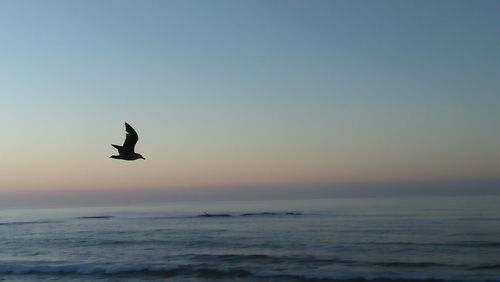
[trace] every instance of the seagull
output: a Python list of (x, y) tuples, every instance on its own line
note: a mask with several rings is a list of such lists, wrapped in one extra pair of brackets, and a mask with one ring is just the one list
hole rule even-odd
[(110, 156), (110, 158), (126, 160), (130, 160), (145, 159), (142, 155), (134, 152), (134, 148), (138, 140), (138, 136), (135, 130), (127, 123), (125, 123), (126, 132), (127, 132), (125, 141), (123, 145), (123, 146), (112, 144), (111, 145), (118, 150), (119, 155), (116, 155)]

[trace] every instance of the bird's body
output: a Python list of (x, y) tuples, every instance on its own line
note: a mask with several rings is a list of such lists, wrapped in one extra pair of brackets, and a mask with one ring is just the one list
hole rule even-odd
[(117, 155), (110, 156), (110, 158), (126, 160), (130, 160), (145, 159), (142, 155), (134, 152), (135, 144), (136, 144), (138, 140), (138, 136), (135, 130), (127, 123), (125, 123), (126, 131), (127, 133), (125, 141), (123, 145), (123, 146), (112, 144), (111, 145), (117, 149), (119, 154)]

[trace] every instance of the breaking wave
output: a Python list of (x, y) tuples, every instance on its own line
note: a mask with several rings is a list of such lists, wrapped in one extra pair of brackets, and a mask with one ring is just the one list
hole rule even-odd
[[(4, 262), (0, 264), (0, 274), (6, 275), (11, 274), (15, 275), (34, 274), (82, 275), (87, 276), (97, 275), (104, 276), (115, 276), (125, 275), (130, 276), (137, 275), (141, 277), (148, 276), (158, 276), (167, 278), (174, 277), (196, 277), (212, 279), (220, 279), (224, 278), (228, 279), (247, 278), (257, 281), (261, 280), (266, 281), (307, 281), (348, 281), (352, 282), (359, 281), (397, 281), (418, 282), (431, 281), (435, 282), (458, 281), (481, 281), (480, 278), (443, 277), (443, 275), (420, 277), (410, 273), (394, 275), (387, 274), (378, 276), (376, 274), (358, 273), (314, 272), (281, 273), (277, 272), (259, 272), (253, 271), (243, 268), (225, 268), (202, 264), (170, 265), (145, 265), (141, 264), (119, 265), (73, 264), (55, 265), (25, 264)], [(487, 281), (496, 281), (490, 279)]]

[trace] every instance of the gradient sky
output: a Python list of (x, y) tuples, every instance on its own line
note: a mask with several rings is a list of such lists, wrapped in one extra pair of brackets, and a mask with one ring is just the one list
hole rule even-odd
[[(0, 156), (0, 193), (26, 193), (45, 191), (76, 191), (80, 189), (195, 189), (204, 187), (396, 181), (487, 180), (500, 179), (500, 1), (494, 1), (179, 1), (17, 1), (0, 1), (0, 118), (2, 122)], [(138, 131), (140, 139), (135, 149), (148, 160), (129, 162), (108, 159), (116, 151), (109, 144), (123, 142), (125, 120)]]

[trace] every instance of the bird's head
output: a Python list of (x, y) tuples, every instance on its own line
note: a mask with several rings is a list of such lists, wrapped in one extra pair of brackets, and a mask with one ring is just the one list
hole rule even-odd
[(144, 159), (145, 161), (145, 159), (141, 154), (135, 153), (134, 154), (132, 159), (135, 160), (140, 159)]

